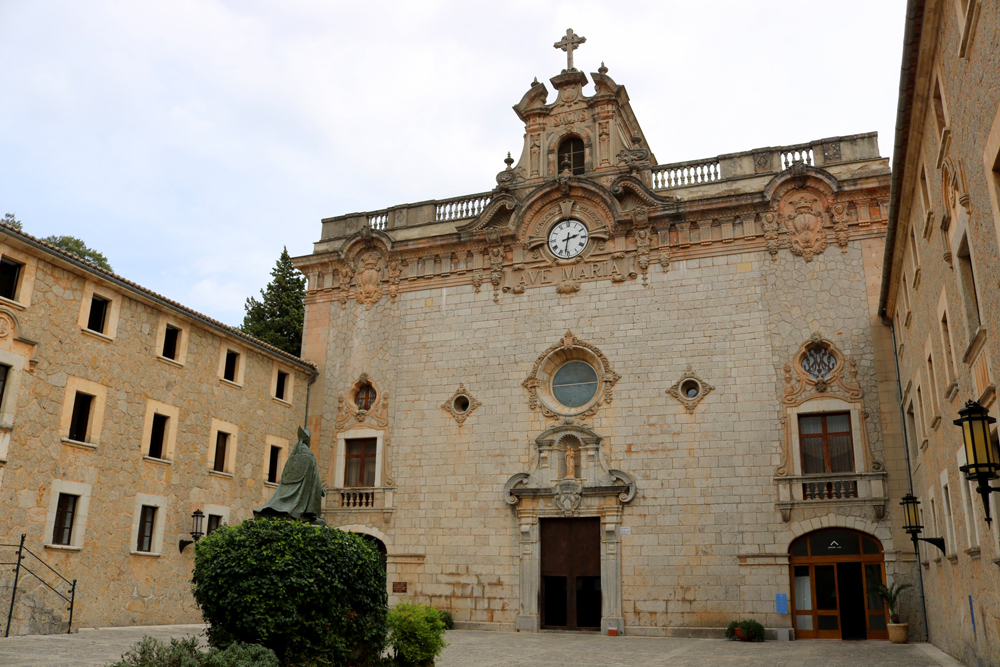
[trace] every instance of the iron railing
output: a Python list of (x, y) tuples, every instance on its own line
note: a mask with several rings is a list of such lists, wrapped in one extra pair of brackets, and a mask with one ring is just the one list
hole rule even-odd
[[(67, 630), (67, 634), (71, 633), (77, 579), (70, 581), (61, 575), (39, 557), (24, 546), (26, 535), (22, 533), (19, 544), (0, 544), (0, 549), (7, 548), (16, 549), (16, 560), (12, 562), (0, 561), (0, 565), (13, 565), (14, 579), (5, 633), (5, 638), (9, 636), (17, 594), (17, 588), (22, 570), (34, 577), (44, 586), (68, 603), (69, 616)], [(38, 574), (30, 569), (24, 562), (26, 555), (31, 556), (69, 587), (69, 592), (65, 595), (54, 587), (61, 585), (59, 581), (55, 581), (55, 586), (51, 585)]]

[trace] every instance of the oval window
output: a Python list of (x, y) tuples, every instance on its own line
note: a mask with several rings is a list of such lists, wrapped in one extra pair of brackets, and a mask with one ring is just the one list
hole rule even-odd
[(356, 406), (361, 410), (370, 410), (375, 401), (377, 395), (375, 390), (371, 384), (364, 384), (358, 389), (354, 399)]
[(468, 411), (470, 406), (470, 401), (468, 397), (464, 395), (459, 395), (454, 398), (452, 405), (455, 412), (460, 414)]
[(591, 365), (581, 361), (570, 361), (559, 368), (554, 375), (552, 383), (552, 393), (556, 400), (564, 406), (571, 408), (577, 408), (585, 405), (592, 400), (597, 393), (599, 386), (598, 374)]
[(697, 398), (700, 392), (700, 386), (698, 382), (691, 379), (689, 379), (681, 384), (681, 392), (684, 397), (690, 399)]

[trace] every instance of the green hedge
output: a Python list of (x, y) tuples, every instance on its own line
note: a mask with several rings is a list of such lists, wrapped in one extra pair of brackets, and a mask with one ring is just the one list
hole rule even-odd
[(397, 665), (421, 665), (430, 663), (448, 644), (442, 639), (447, 627), (440, 611), (430, 606), (410, 603), (400, 603), (389, 611), (388, 622), (390, 630), (390, 642), (395, 654)]
[(275, 652), (282, 664), (329, 666), (375, 664), (386, 646), (386, 579), (379, 554), (356, 534), (284, 519), (251, 519), (239, 525), (220, 528), (196, 543), (193, 594), (209, 627), (207, 632), (210, 645), (222, 649), (237, 641), (265, 646)]
[(279, 667), (279, 662), (273, 651), (258, 645), (250, 645), (234, 643), (224, 650), (213, 648), (203, 654), (198, 648), (198, 640), (195, 636), (180, 640), (172, 638), (168, 644), (147, 636), (134, 645), (122, 656), (122, 660), (107, 667)]

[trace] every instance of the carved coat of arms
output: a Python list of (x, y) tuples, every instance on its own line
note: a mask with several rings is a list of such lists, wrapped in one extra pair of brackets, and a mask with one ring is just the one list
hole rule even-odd
[(784, 215), (784, 223), (789, 235), (790, 250), (793, 254), (801, 256), (807, 261), (812, 261), (813, 257), (823, 252), (828, 243), (826, 235), (823, 229), (823, 215), (818, 198), (804, 194), (788, 202), (787, 206), (794, 210)]
[(556, 486), (554, 497), (554, 504), (566, 515), (572, 514), (579, 508), (582, 498), (582, 487), (579, 482), (572, 479), (563, 479)]
[(382, 295), (381, 283), (382, 277), (382, 270), (377, 264), (379, 256), (373, 253), (364, 256), (356, 276), (356, 290), (355, 297), (358, 303), (366, 305), (366, 309), (370, 309), (372, 305), (378, 302)]

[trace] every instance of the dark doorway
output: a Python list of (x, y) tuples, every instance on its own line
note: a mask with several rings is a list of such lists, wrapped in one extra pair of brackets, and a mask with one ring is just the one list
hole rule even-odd
[(862, 564), (858, 562), (842, 562), (837, 564), (837, 576), (840, 607), (841, 635), (843, 639), (848, 640), (867, 639), (865, 599), (865, 589), (862, 577)]
[(382, 541), (375, 537), (367, 534), (359, 534), (366, 542), (377, 550), (380, 556), (383, 570), (386, 570), (387, 564), (387, 551), (386, 547)]
[(600, 523), (598, 518), (580, 518), (576, 519), (540, 519), (541, 554), (541, 628), (564, 629), (599, 629), (601, 616), (600, 549)]

